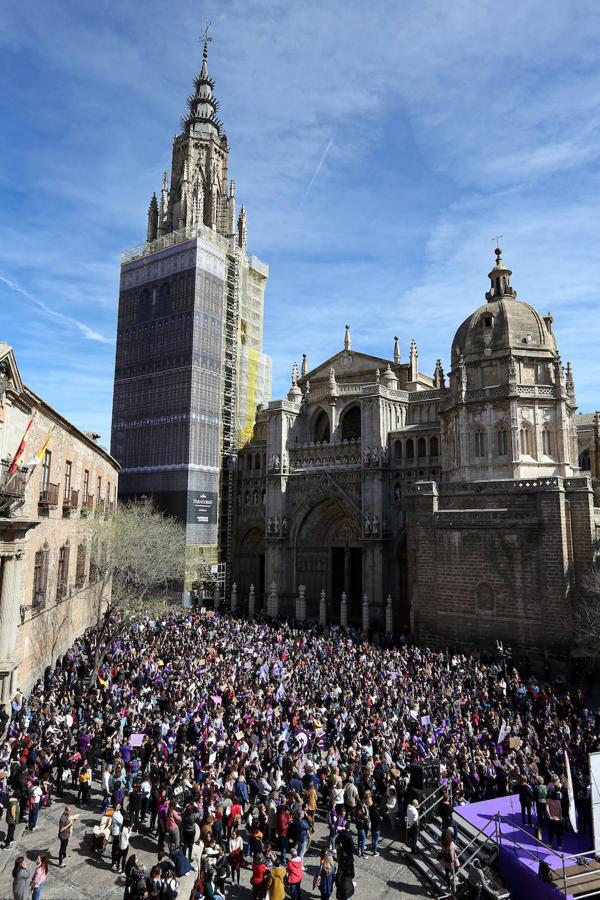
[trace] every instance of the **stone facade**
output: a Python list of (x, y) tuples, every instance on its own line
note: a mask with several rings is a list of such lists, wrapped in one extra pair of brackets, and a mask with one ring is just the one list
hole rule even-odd
[[(94, 619), (93, 559), (83, 535), (82, 517), (92, 514), (108, 515), (115, 508), (118, 486), (118, 465), (108, 452), (97, 444), (94, 436), (82, 433), (23, 384), (12, 349), (0, 342), (0, 702), (6, 703), (18, 688), (27, 690), (48, 664), (53, 662)], [(9, 468), (25, 435), (26, 443), (14, 473)]]
[(341, 352), (309, 372), (305, 357), (300, 374), (294, 364), (289, 395), (258, 411), (253, 438), (238, 456), (236, 502), (236, 584), (242, 601), (254, 586), (256, 606), (268, 610), (266, 592), (278, 594), (278, 613), (297, 614), (379, 630), (411, 628), (419, 639), (482, 646), (501, 638), (516, 646), (559, 650), (569, 643), (578, 586), (593, 564), (599, 541), (591, 475), (579, 463), (598, 459), (579, 444), (572, 366), (562, 367), (551, 314), (541, 317), (533, 307), (516, 299), (509, 272), (498, 249), (484, 304), (460, 326), (452, 344), (448, 384), (440, 360), (431, 378), (419, 372), (417, 345), (412, 341), (407, 362), (402, 362), (397, 337), (390, 358), (379, 358), (352, 351), (348, 326)]

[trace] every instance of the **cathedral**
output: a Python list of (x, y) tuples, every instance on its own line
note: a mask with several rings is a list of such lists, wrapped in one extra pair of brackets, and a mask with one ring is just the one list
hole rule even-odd
[(514, 647), (562, 652), (574, 642), (573, 624), (577, 597), (599, 548), (600, 514), (593, 501), (599, 475), (600, 415), (577, 417), (572, 367), (562, 363), (551, 314), (543, 315), (518, 298), (499, 247), (483, 303), (458, 327), (450, 350), (451, 367), (446, 378), (439, 359), (432, 377), (419, 372), (417, 345), (413, 340), (405, 362), (396, 337), (390, 358), (370, 356), (353, 348), (348, 325), (341, 351), (309, 371), (305, 355), (299, 372), (295, 362), (288, 396), (258, 409), (252, 438), (238, 454), (235, 529), (236, 602), (250, 603), (250, 610), (344, 624), (381, 633), (411, 631), (420, 641), (482, 647), (501, 640)]
[(484, 646), (500, 639), (514, 646), (559, 652), (573, 645), (577, 602), (600, 545), (600, 414), (578, 416), (572, 366), (563, 367), (552, 320), (518, 298), (499, 247), (482, 304), (459, 326), (450, 349), (450, 369), (446, 376), (439, 359), (432, 377), (421, 372), (415, 340), (403, 358), (398, 337), (390, 341), (391, 356), (372, 356), (353, 348), (348, 325), (339, 352), (311, 370), (304, 355), (299, 371), (295, 362), (288, 397), (270, 402), (271, 364), (262, 347), (267, 265), (249, 252), (246, 209), (236, 210), (236, 189), (228, 171), (229, 148), (208, 68), (208, 37), (200, 70), (172, 147), (171, 172), (149, 204), (146, 242), (122, 254), (111, 448), (120, 465), (119, 497), (152, 496), (159, 507), (186, 523), (188, 569), (183, 600), (188, 602), (199, 569), (216, 606), (224, 595), (234, 608), (358, 627), (373, 634), (411, 632), (422, 641)]

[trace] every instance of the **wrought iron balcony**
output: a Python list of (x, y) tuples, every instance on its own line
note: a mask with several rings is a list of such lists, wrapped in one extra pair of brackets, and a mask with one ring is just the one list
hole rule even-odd
[(40, 507), (47, 508), (56, 508), (59, 504), (59, 499), (60, 485), (48, 482), (41, 487), (38, 504)]
[(94, 496), (88, 493), (87, 496), (82, 499), (81, 512), (83, 516), (87, 515), (93, 511), (94, 507)]
[(28, 469), (17, 468), (14, 472), (9, 473), (10, 461), (2, 461), (0, 464), (0, 516), (8, 516), (22, 506), (25, 501), (25, 491), (28, 474)]
[(79, 492), (76, 490), (71, 490), (63, 496), (63, 510), (77, 509), (79, 504)]

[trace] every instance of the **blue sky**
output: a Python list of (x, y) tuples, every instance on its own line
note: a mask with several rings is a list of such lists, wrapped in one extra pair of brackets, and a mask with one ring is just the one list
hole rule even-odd
[(34, 0), (5, 7), (0, 25), (0, 207), (0, 337), (14, 346), (25, 382), (83, 428), (97, 430), (109, 442), (120, 251), (144, 240), (148, 200), (170, 162), (171, 143), (201, 58), (199, 36), (205, 16), (212, 20), (210, 67), (231, 147), (230, 171), (249, 216), (249, 248), (272, 267), (266, 304), (265, 350), (273, 356), (275, 397), (287, 392), (292, 362), (307, 351), (311, 367), (341, 349), (345, 321), (351, 324), (353, 348), (387, 356), (398, 333), (405, 360), (411, 338), (418, 340), (421, 370), (432, 374), (437, 356), (447, 365), (452, 337), (460, 322), (482, 302), (493, 255), (493, 235), (500, 234), (518, 295), (544, 312), (551, 310), (563, 360), (572, 360), (580, 411), (597, 409), (600, 263), (600, 4), (559, 0), (499, 5), (497, 1), (357, 0), (222, 0), (218, 3), (97, 0), (96, 4)]

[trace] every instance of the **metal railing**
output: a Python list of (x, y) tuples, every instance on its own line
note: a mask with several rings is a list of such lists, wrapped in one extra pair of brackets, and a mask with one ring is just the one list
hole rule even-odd
[[(526, 835), (529, 840), (532, 840), (550, 854), (560, 858), (562, 866), (562, 888), (565, 898), (569, 895), (569, 886), (576, 883), (579, 878), (589, 875), (589, 869), (583, 872), (570, 875), (566, 875), (566, 869), (568, 864), (576, 864), (582, 859), (588, 858), (595, 859), (596, 855), (596, 850), (583, 852), (566, 854), (561, 851), (556, 851), (549, 845), (514, 822), (510, 821), (511, 827)], [(522, 850), (539, 864), (540, 857), (528, 849), (524, 844), (520, 844), (520, 849)], [(498, 823), (499, 834), (501, 834), (499, 823), (501, 818), (500, 814), (497, 814), (496, 819)], [(597, 872), (600, 879), (600, 869)], [(557, 870), (553, 870), (555, 875)]]
[(28, 474), (27, 471), (18, 468), (14, 471), (9, 473), (11, 462), (5, 461), (0, 463), (0, 515), (9, 515), (14, 509), (23, 505), (25, 498), (25, 492)]
[(77, 509), (79, 502), (79, 492), (76, 490), (69, 490), (63, 497), (63, 509)]
[(41, 487), (39, 497), (38, 505), (44, 507), (57, 507), (59, 504), (59, 499), (60, 485), (48, 482)]

